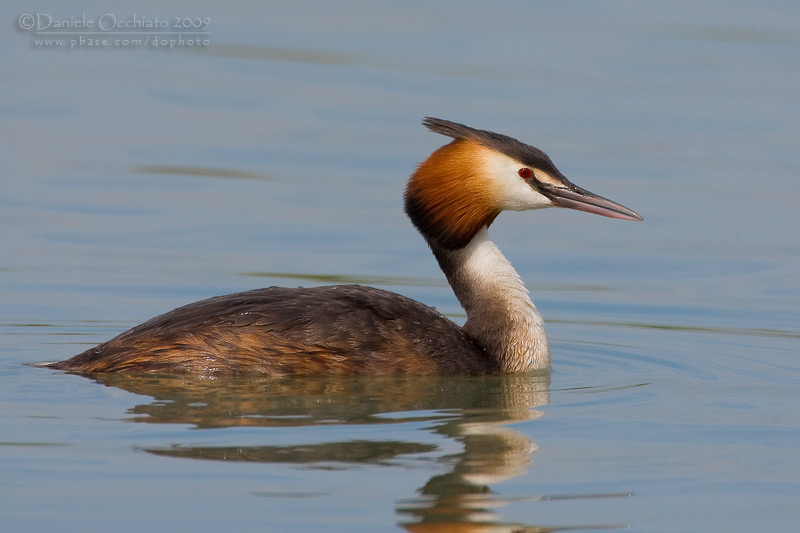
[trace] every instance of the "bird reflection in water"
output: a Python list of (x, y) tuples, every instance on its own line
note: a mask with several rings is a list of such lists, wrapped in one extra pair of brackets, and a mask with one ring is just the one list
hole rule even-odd
[[(538, 418), (544, 413), (536, 409), (548, 403), (549, 373), (474, 377), (333, 377), (281, 379), (200, 378), (185, 376), (137, 375), (108, 373), (88, 376), (105, 385), (152, 397), (154, 401), (131, 408), (132, 421), (143, 423), (191, 424), (200, 429), (251, 426), (281, 428), (336, 425), (378, 425), (429, 422), (424, 430), (461, 443), (461, 451), (435, 464), (449, 466), (447, 472), (431, 476), (414, 497), (395, 502), (401, 526), (409, 531), (547, 531), (553, 528), (504, 522), (496, 509), (509, 502), (493, 493), (491, 485), (526, 473), (538, 445), (513, 428), (513, 424)], [(389, 467), (408, 464), (410, 455), (435, 453), (439, 447), (432, 443), (377, 439), (290, 445), (225, 446), (195, 446), (188, 444), (141, 448), (146, 452), (161, 456), (223, 461), (296, 464), (316, 468), (345, 468), (351, 464), (383, 465)], [(527, 497), (523, 500), (536, 500), (542, 497)]]

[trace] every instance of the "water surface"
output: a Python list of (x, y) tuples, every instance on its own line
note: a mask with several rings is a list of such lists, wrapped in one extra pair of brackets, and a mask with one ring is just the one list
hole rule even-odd
[[(130, 7), (97, 3), (0, 9), (8, 23), (0, 38), (5, 76), (0, 114), (3, 151), (0, 202), (0, 515), (6, 531), (83, 531), (102, 523), (110, 530), (433, 531), (477, 530), (790, 531), (798, 523), (800, 415), (800, 246), (798, 126), (800, 11), (791, 1), (687, 3), (429, 3), (139, 4), (139, 18), (210, 17), (207, 47), (108, 46), (95, 48), (38, 44), (32, 31), (18, 28), (26, 12), (59, 18), (131, 16)], [(478, 378), (323, 378), (284, 380), (70, 375), (30, 366), (71, 356), (161, 312), (200, 298), (262, 286), (364, 283), (394, 290), (439, 308), (460, 323), (465, 317), (424, 244), (401, 212), (404, 179), (428, 153), (447, 141), (419, 126), (428, 114), (510, 134), (545, 150), (571, 181), (641, 212), (643, 223), (626, 223), (565, 210), (503, 215), (491, 233), (519, 271), (547, 322), (554, 358), (552, 374)]]

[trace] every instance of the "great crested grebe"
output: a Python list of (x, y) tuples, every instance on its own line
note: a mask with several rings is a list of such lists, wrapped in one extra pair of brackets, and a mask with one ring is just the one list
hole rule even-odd
[(578, 187), (565, 178), (544, 152), (507, 136), (440, 119), (426, 118), (423, 124), (435, 132), (455, 139), (434, 152), (410, 177), (405, 193), (405, 212), (427, 242), (469, 319), (461, 328), (434, 309), (403, 296), (380, 289), (355, 285), (291, 288), (272, 287), (210, 298), (167, 312), (67, 360), (46, 365), (51, 368), (92, 373), (98, 372), (291, 375), (376, 374), (471, 374), (508, 373), (549, 368), (551, 356), (543, 322), (519, 276), (490, 238), (487, 229), (502, 210), (518, 211), (559, 206), (624, 220), (643, 220), (636, 212)]

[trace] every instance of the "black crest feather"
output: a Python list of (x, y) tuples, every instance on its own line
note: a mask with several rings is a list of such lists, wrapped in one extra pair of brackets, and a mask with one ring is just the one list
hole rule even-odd
[(561, 174), (547, 155), (539, 149), (521, 142), (511, 137), (490, 131), (477, 129), (458, 123), (438, 118), (426, 117), (422, 124), (432, 131), (459, 140), (469, 140), (477, 142), (488, 148), (502, 153), (528, 166), (535, 167), (556, 175)]

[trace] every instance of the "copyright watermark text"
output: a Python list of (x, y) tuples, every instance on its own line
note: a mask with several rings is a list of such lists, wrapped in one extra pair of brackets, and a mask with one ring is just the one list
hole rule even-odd
[(38, 48), (65, 48), (69, 49), (82, 48), (174, 48), (205, 47), (211, 44), (211, 17), (147, 17), (135, 13), (124, 16), (107, 13), (91, 16), (84, 13), (68, 17), (61, 17), (47, 13), (26, 13), (18, 16), (16, 20), (17, 30), (28, 32), (32, 35), (31, 45)]

